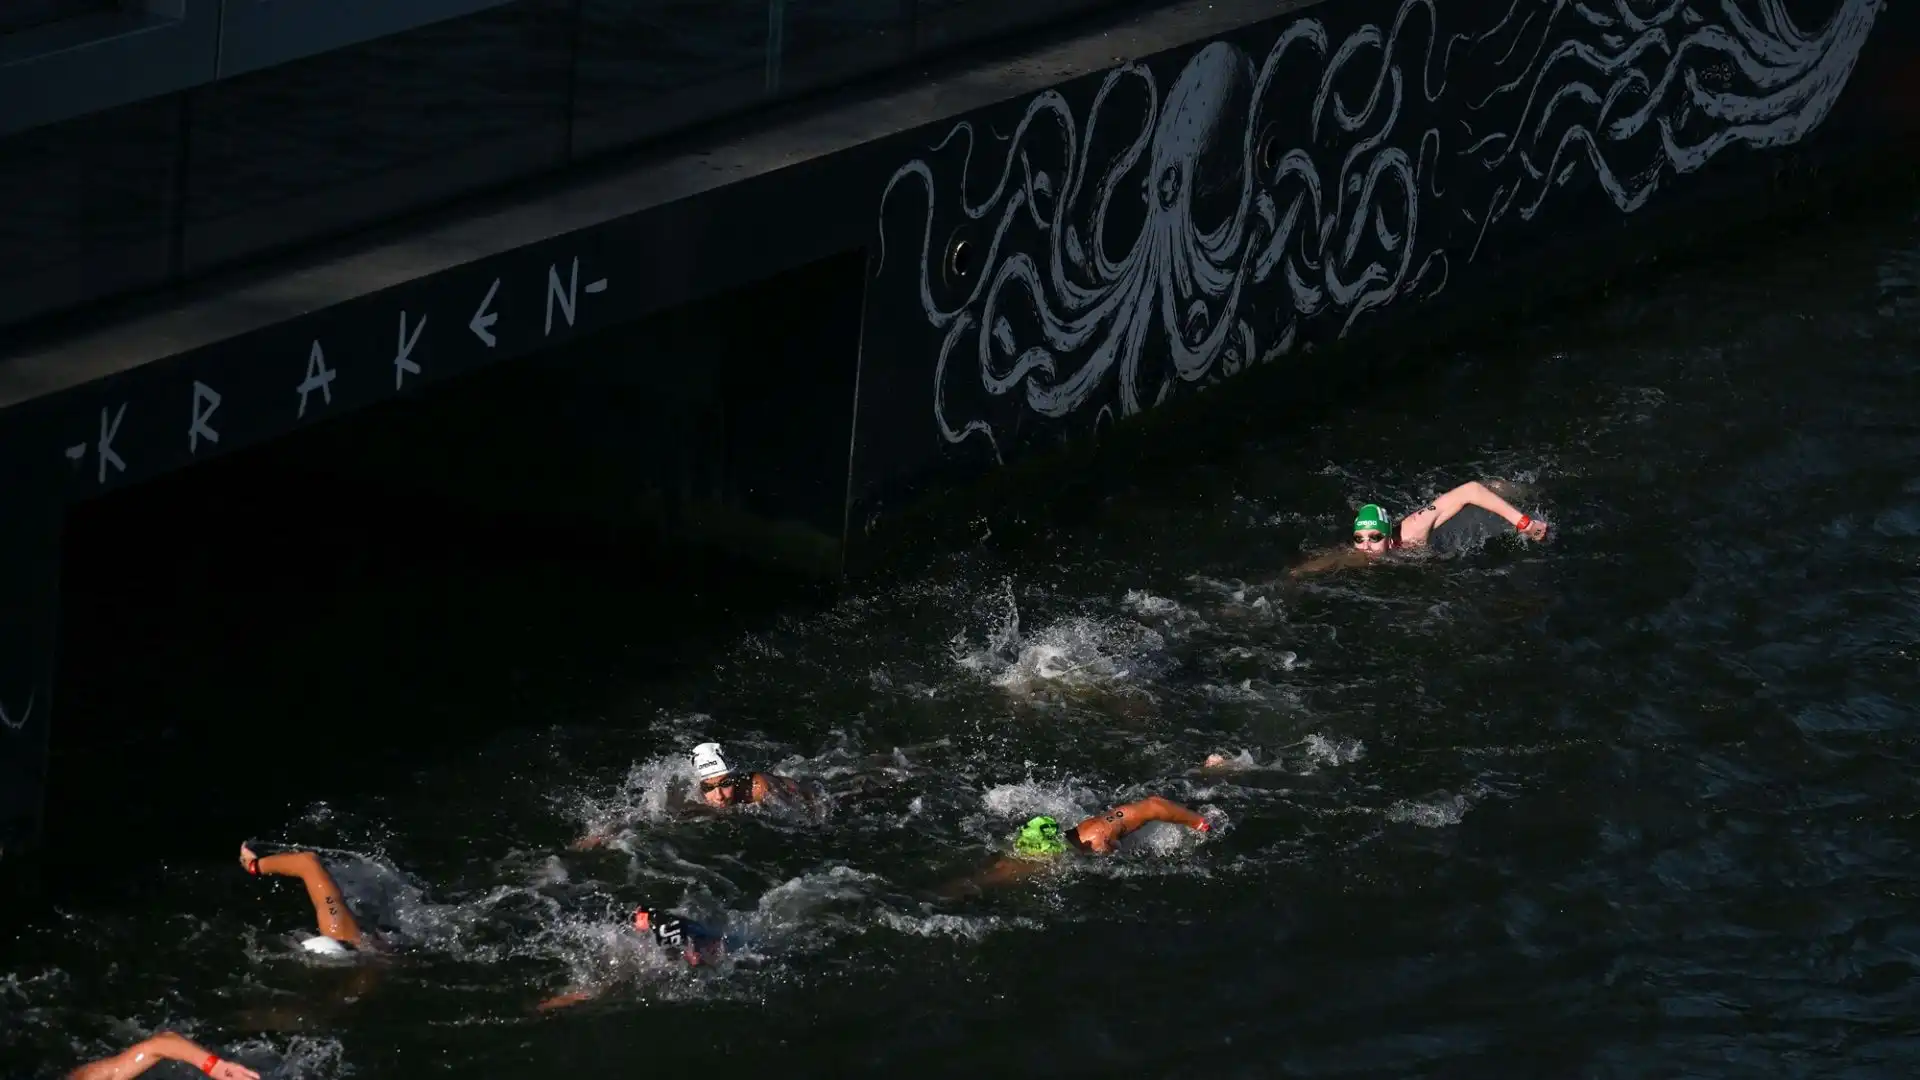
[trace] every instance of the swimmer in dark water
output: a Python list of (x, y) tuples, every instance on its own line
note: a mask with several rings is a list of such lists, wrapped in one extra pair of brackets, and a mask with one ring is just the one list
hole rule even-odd
[(1487, 484), (1474, 480), (1448, 491), (1423, 508), (1390, 525), (1387, 515), (1375, 504), (1362, 505), (1353, 523), (1351, 546), (1317, 555), (1289, 572), (1294, 577), (1325, 570), (1365, 566), (1392, 550), (1428, 547), (1446, 551), (1511, 529), (1532, 540), (1545, 540), (1549, 525), (1520, 511)]
[[(677, 954), (691, 966), (712, 965), (725, 955), (726, 941), (722, 935), (691, 919), (642, 906), (635, 910), (631, 925), (638, 934), (649, 936), (663, 949)], [(558, 994), (541, 1002), (535, 1007), (539, 1011), (548, 1011), (585, 1002), (597, 996), (597, 991), (581, 989)]]
[(300, 946), (310, 952), (328, 955), (341, 955), (369, 948), (370, 944), (348, 907), (343, 892), (317, 856), (309, 851), (290, 851), (262, 857), (254, 853), (247, 843), (240, 846), (240, 863), (249, 874), (297, 877), (304, 884), (318, 923), (319, 935), (302, 941)]
[(781, 797), (805, 800), (811, 798), (797, 781), (787, 777), (751, 771), (739, 772), (732, 770), (722, 755), (720, 743), (708, 742), (695, 747), (691, 758), (699, 782), (700, 798), (709, 805), (721, 808), (744, 804), (757, 804), (771, 797)]
[(118, 1054), (83, 1065), (67, 1074), (66, 1080), (131, 1080), (166, 1060), (179, 1061), (193, 1066), (216, 1080), (259, 1080), (259, 1074), (253, 1070), (224, 1059), (174, 1032), (162, 1032), (130, 1047)]
[(1023, 824), (1015, 839), (1016, 858), (1003, 858), (983, 874), (957, 882), (942, 891), (948, 894), (1016, 881), (1046, 868), (1053, 858), (1073, 850), (1096, 855), (1107, 855), (1116, 851), (1121, 840), (1148, 823), (1157, 821), (1183, 825), (1206, 834), (1212, 827), (1204, 816), (1157, 795), (1110, 809), (1103, 814), (1088, 817), (1069, 830), (1063, 830), (1057, 820), (1048, 816), (1035, 816)]
[[(797, 781), (788, 777), (753, 771), (734, 771), (726, 761), (717, 741), (696, 745), (690, 757), (698, 781), (700, 800), (709, 807), (723, 809), (784, 799), (811, 804), (816, 796)], [(610, 837), (607, 833), (597, 832), (573, 842), (575, 851), (603, 846)]]

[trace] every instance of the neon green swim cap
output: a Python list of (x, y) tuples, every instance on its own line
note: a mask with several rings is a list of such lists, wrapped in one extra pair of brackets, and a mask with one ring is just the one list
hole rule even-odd
[(1353, 531), (1357, 533), (1367, 531), (1387, 532), (1388, 526), (1388, 517), (1376, 504), (1369, 503), (1360, 507), (1353, 524)]
[(1067, 850), (1059, 824), (1054, 818), (1046, 816), (1036, 816), (1027, 821), (1021, 828), (1015, 840), (1015, 850), (1019, 855), (1034, 857), (1059, 855)]

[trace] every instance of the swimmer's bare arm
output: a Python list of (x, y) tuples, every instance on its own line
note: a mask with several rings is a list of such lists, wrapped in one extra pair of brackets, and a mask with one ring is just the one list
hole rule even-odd
[(1366, 565), (1369, 561), (1364, 553), (1352, 548), (1345, 548), (1325, 552), (1310, 559), (1289, 571), (1289, 576), (1295, 578), (1334, 569), (1352, 568)]
[(1102, 819), (1110, 824), (1112, 838), (1116, 839), (1131, 833), (1150, 821), (1162, 821), (1199, 829), (1207, 828), (1206, 819), (1198, 813), (1162, 797), (1156, 795), (1111, 809)]
[(757, 803), (773, 795), (808, 803), (814, 802), (814, 794), (799, 782), (791, 778), (773, 774), (755, 773), (753, 801)]
[(321, 935), (356, 946), (363, 944), (361, 931), (345, 902), (343, 893), (317, 856), (310, 852), (291, 852), (257, 858), (244, 843), (239, 856), (243, 867), (258, 874), (296, 877), (304, 883), (314, 910)]
[[(1435, 500), (1433, 520), (1444, 520), (1468, 505), (1478, 506), (1498, 515), (1516, 528), (1526, 515), (1481, 482), (1472, 481), (1452, 489)], [(1547, 523), (1530, 520), (1526, 535), (1537, 540), (1546, 534)]]
[(591, 1000), (597, 996), (596, 992), (588, 990), (574, 990), (545, 999), (536, 1006), (536, 1011), (549, 1011), (582, 1003)]
[(953, 898), (976, 892), (990, 886), (1001, 886), (1025, 879), (1048, 869), (1052, 865), (1051, 860), (1002, 858), (987, 870), (955, 880), (940, 888), (936, 894), (944, 898)]
[[(163, 1032), (130, 1047), (119, 1054), (84, 1065), (69, 1073), (67, 1080), (129, 1080), (144, 1073), (163, 1060), (180, 1061), (199, 1068), (210, 1058), (217, 1057), (208, 1050), (172, 1032)], [(259, 1073), (226, 1060), (218, 1060), (209, 1074), (217, 1080), (259, 1080)]]

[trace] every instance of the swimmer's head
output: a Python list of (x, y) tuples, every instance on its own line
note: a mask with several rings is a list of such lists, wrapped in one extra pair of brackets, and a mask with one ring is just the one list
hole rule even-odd
[(1370, 503), (1361, 506), (1353, 522), (1352, 541), (1356, 549), (1365, 553), (1374, 554), (1387, 550), (1390, 537), (1388, 516), (1375, 504)]
[(1037, 816), (1028, 820), (1021, 828), (1015, 839), (1015, 850), (1019, 855), (1029, 857), (1048, 857), (1064, 853), (1067, 848), (1059, 823), (1053, 817)]
[(701, 743), (692, 750), (691, 762), (698, 779), (703, 782), (727, 776), (731, 770), (721, 752), (721, 745), (716, 742)]

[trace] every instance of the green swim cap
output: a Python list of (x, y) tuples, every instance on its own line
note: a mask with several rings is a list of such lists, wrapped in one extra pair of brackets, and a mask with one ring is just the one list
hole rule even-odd
[(1062, 837), (1060, 826), (1054, 818), (1046, 816), (1036, 816), (1027, 821), (1021, 828), (1015, 840), (1015, 851), (1022, 856), (1051, 856), (1060, 854), (1066, 851), (1067, 846)]
[(1369, 503), (1360, 507), (1353, 524), (1353, 532), (1375, 531), (1386, 532), (1388, 528), (1388, 517), (1376, 504)]

